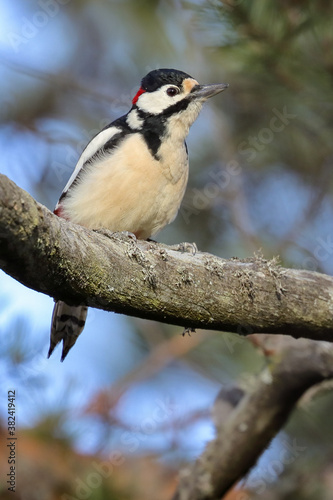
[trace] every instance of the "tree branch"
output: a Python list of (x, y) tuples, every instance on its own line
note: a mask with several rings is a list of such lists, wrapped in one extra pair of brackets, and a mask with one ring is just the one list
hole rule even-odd
[(164, 245), (142, 241), (135, 241), (128, 237), (110, 233), (102, 234), (68, 222), (54, 215), (11, 181), (5, 175), (0, 175), (0, 268), (28, 287), (74, 304), (83, 303), (98, 308), (188, 327), (236, 332), (245, 335), (255, 332), (287, 333), (297, 338), (303, 337), (319, 340), (333, 340), (333, 278), (313, 272), (280, 268), (275, 262), (259, 258), (226, 260), (204, 253), (192, 254), (177, 252)]
[[(179, 484), (173, 500), (215, 500), (219, 499), (254, 466), (258, 458), (285, 423), (298, 399), (308, 388), (322, 381), (333, 377), (333, 346), (324, 343), (301, 340), (297, 342), (293, 339), (287, 339), (284, 348), (273, 357), (257, 378), (256, 383), (249, 387), (244, 396), (240, 400), (236, 407), (226, 418), (221, 414), (217, 427), (217, 437), (209, 443), (201, 456), (191, 465), (181, 471)], [(215, 421), (219, 418), (216, 414)]]

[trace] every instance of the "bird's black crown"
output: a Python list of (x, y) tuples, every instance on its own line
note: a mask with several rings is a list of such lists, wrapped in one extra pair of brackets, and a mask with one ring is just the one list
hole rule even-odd
[(180, 86), (185, 78), (193, 78), (185, 72), (173, 69), (158, 69), (150, 72), (142, 79), (141, 84), (141, 88), (148, 92), (152, 92), (164, 85), (169, 84)]

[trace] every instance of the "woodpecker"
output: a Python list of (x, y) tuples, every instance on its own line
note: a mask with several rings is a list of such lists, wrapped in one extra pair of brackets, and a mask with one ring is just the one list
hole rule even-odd
[[(129, 231), (140, 239), (147, 239), (155, 234), (175, 219), (185, 192), (188, 178), (188, 155), (185, 141), (190, 127), (198, 116), (204, 102), (209, 98), (225, 90), (229, 84), (201, 85), (187, 73), (173, 69), (158, 69), (150, 72), (142, 79), (140, 88), (133, 99), (130, 111), (101, 130), (88, 144), (82, 153), (74, 170), (62, 193), (54, 211), (57, 216), (91, 229), (105, 228), (115, 232)], [(55, 303), (52, 319), (49, 358), (58, 342), (63, 341), (62, 362), (83, 330), (87, 314), (87, 305), (71, 306), (60, 300)]]

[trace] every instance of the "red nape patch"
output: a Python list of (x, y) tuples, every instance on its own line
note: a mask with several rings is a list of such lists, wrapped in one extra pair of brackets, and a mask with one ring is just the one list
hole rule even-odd
[(132, 101), (132, 104), (135, 105), (137, 101), (140, 96), (141, 95), (147, 91), (145, 90), (141, 87), (135, 96)]

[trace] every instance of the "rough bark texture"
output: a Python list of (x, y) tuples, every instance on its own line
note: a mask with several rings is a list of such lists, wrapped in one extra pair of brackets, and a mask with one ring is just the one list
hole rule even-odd
[[(0, 174), (0, 268), (28, 287), (73, 304), (85, 303), (94, 307), (185, 326), (229, 331), (247, 335), (255, 332), (279, 333), (319, 340), (333, 340), (333, 281), (331, 277), (308, 271), (283, 269), (274, 262), (256, 258), (241, 261), (237, 259), (226, 260), (199, 252), (195, 255), (175, 251), (164, 245), (135, 240), (125, 235), (91, 231), (58, 218), (4, 176)], [(259, 376), (256, 384), (247, 391), (225, 422), (219, 422), (217, 436), (194, 464), (183, 471), (174, 500), (217, 500), (253, 466), (259, 456), (285, 422), (298, 399), (309, 387), (327, 378), (333, 377), (333, 346), (325, 343), (289, 339), (287, 347), (279, 351)]]
[(317, 340), (333, 340), (333, 278), (313, 272), (280, 268), (275, 262), (259, 258), (226, 260), (199, 252), (195, 255), (175, 251), (164, 245), (134, 240), (127, 236), (98, 233), (60, 219), (3, 175), (0, 175), (0, 268), (28, 287), (74, 304), (85, 303), (93, 307), (184, 326), (235, 332), (245, 335), (255, 332), (286, 333), (295, 337), (305, 337)]
[(322, 381), (333, 377), (333, 346), (323, 343), (301, 340), (297, 342), (293, 339), (288, 339), (284, 349), (276, 354), (259, 375), (255, 384), (250, 387), (234, 410), (228, 416), (226, 421), (220, 421), (217, 427), (218, 431), (216, 439), (210, 442), (203, 453), (194, 464), (181, 470), (179, 486), (173, 500), (218, 500), (228, 491), (233, 484), (242, 478), (256, 462), (258, 458), (286, 421), (298, 399), (308, 388)]

